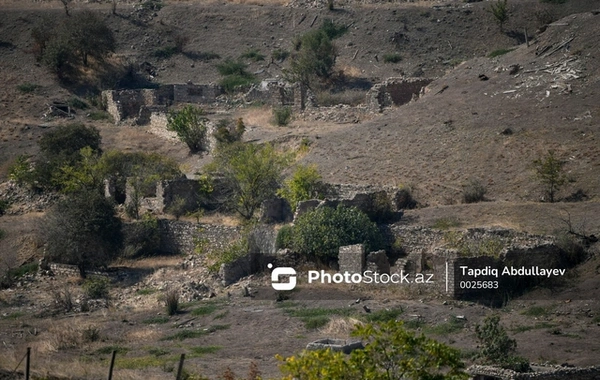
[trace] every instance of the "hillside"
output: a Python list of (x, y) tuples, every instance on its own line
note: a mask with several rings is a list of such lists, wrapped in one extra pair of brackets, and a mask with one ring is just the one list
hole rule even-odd
[[(100, 90), (189, 83), (204, 84), (221, 81), (216, 64), (256, 50), (264, 60), (243, 60), (259, 80), (283, 77), (291, 59), (278, 60), (273, 57), (275, 50), (291, 51), (298, 36), (330, 19), (349, 30), (335, 41), (338, 55), (330, 91), (314, 87), (315, 98), (328, 105), (297, 112), (287, 127), (271, 125), (272, 108), (263, 104), (242, 104), (237, 96), (206, 106), (210, 120), (243, 118), (246, 126), (244, 140), (292, 148), (308, 143), (309, 149), (298, 162), (316, 164), (325, 182), (409, 188), (418, 208), (406, 210), (396, 227), (436, 227), (441, 234), (469, 228), (490, 227), (540, 234), (564, 235), (570, 222), (577, 233), (600, 236), (600, 40), (600, 0), (567, 0), (564, 4), (534, 0), (510, 0), (510, 18), (501, 31), (489, 11), (490, 2), (436, 1), (393, 2), (338, 0), (330, 11), (324, 1), (235, 0), (231, 1), (162, 0), (162, 9), (144, 9), (145, 1), (119, 1), (114, 15), (109, 1), (71, 1), (70, 12), (97, 11), (115, 35), (117, 46), (113, 55), (60, 79), (36, 59), (32, 30), (45, 19), (61, 21), (67, 17), (59, 1), (0, 0), (0, 149), (0, 195), (15, 202), (7, 214), (0, 216), (0, 271), (38, 261), (44, 250), (38, 235), (46, 229), (42, 218), (59, 195), (30, 193), (8, 181), (8, 169), (20, 155), (36, 155), (40, 136), (58, 126), (75, 121), (99, 128), (103, 151), (156, 152), (174, 159), (191, 178), (213, 157), (190, 154), (185, 144), (147, 127), (132, 125), (130, 119), (115, 125), (99, 103)], [(353, 299), (340, 298), (324, 289), (317, 289), (311, 299), (284, 302), (248, 297), (248, 290), (268, 286), (269, 275), (256, 273), (226, 287), (206, 267), (204, 259), (190, 254), (116, 261), (111, 269), (128, 273), (112, 284), (107, 299), (84, 306), (81, 278), (26, 275), (0, 294), (0, 374), (15, 367), (28, 347), (32, 345), (38, 372), (66, 378), (104, 378), (112, 350), (118, 350), (117, 370), (120, 377), (152, 379), (173, 375), (179, 354), (188, 354), (186, 369), (215, 378), (229, 368), (242, 375), (254, 361), (266, 377), (280, 376), (275, 355), (293, 355), (312, 341), (326, 336), (347, 339), (351, 324), (369, 319), (368, 307), (377, 315), (395, 312), (409, 327), (460, 349), (469, 364), (478, 346), (474, 328), (485, 316), (500, 311), (474, 303), (444, 299), (419, 290), (344, 288)], [(570, 272), (559, 289), (537, 289), (521, 298), (508, 300), (500, 312), (504, 326), (518, 342), (518, 353), (539, 364), (598, 366), (600, 323), (600, 261), (597, 243), (589, 246), (589, 258)], [(368, 89), (395, 76), (431, 80), (414, 100), (377, 111), (364, 104)], [(533, 165), (551, 150), (561, 160), (567, 180), (558, 193), (556, 203), (548, 202)], [(183, 285), (193, 295), (173, 317), (164, 314), (164, 294), (173, 284)], [(50, 114), (50, 104), (84, 100), (90, 108), (78, 109), (73, 119)], [(464, 204), (463, 190), (475, 179), (485, 188), (485, 202)], [(229, 226), (241, 224), (234, 216), (217, 212), (203, 217), (202, 222)], [(69, 289), (76, 304), (69, 311), (57, 310)], [(328, 324), (312, 329), (307, 321), (316, 316)], [(182, 52), (164, 53), (181, 42)], [(394, 64), (384, 57), (393, 54), (398, 59)], [(96, 332), (93, 340), (81, 335)]]

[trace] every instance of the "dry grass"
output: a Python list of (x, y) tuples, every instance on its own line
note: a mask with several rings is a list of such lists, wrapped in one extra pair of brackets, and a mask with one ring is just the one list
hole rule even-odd
[(349, 337), (351, 332), (353, 331), (356, 325), (362, 325), (363, 323), (355, 318), (341, 317), (334, 317), (321, 329), (319, 329), (319, 332), (328, 337), (332, 338), (341, 339), (345, 339)]

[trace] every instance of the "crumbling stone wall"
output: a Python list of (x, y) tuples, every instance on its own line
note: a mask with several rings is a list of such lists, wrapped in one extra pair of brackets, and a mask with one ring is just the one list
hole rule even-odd
[(354, 244), (356, 245), (343, 246), (339, 248), (338, 259), (339, 267), (339, 271), (342, 273), (346, 272), (353, 273), (362, 273), (364, 270), (366, 265), (365, 258), (365, 246), (362, 244)]
[(178, 104), (184, 103), (201, 104), (209, 104), (217, 102), (217, 97), (224, 93), (222, 87), (214, 84), (203, 84), (197, 85), (190, 82), (186, 84), (176, 84), (170, 85), (173, 89), (173, 103)]
[(202, 240), (205, 244), (207, 250), (221, 250), (225, 248), (233, 242), (241, 237), (241, 231), (239, 227), (205, 224), (190, 223), (190, 222), (161, 219), (159, 221), (160, 245), (160, 252), (176, 254), (177, 253), (190, 254), (194, 252), (196, 241)]
[(262, 102), (276, 107), (287, 106), (293, 107), (297, 111), (301, 111), (315, 106), (314, 94), (305, 86), (299, 83), (292, 84), (288, 82), (275, 79), (262, 80), (260, 84), (252, 86), (250, 90), (244, 95), (245, 102)]
[(433, 80), (422, 78), (391, 78), (381, 83), (374, 85), (368, 92), (366, 96), (366, 103), (368, 108), (378, 112), (388, 107), (395, 106), (399, 106), (408, 103), (412, 100), (418, 98), (422, 91)]
[(543, 372), (518, 373), (511, 370), (488, 366), (475, 365), (468, 368), (467, 372), (472, 376), (473, 380), (559, 380), (594, 380), (600, 378), (600, 367), (596, 366), (580, 368), (551, 367), (551, 368), (546, 367)]

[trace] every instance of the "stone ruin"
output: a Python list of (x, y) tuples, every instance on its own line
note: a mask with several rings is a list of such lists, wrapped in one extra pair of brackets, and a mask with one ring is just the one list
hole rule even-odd
[(356, 245), (343, 246), (339, 248), (338, 259), (339, 271), (343, 273), (345, 272), (352, 273), (362, 273), (366, 270), (370, 270), (382, 274), (390, 274), (390, 264), (386, 253), (382, 250), (366, 254), (365, 246), (362, 244), (354, 244)]
[(366, 99), (367, 108), (373, 111), (380, 112), (385, 108), (396, 106), (401, 106), (419, 98), (423, 94), (425, 87), (431, 83), (433, 79), (419, 78), (402, 77), (398, 78), (390, 78), (385, 81), (375, 85), (367, 92)]
[(549, 366), (541, 366), (531, 365), (536, 372), (520, 373), (511, 370), (488, 366), (475, 365), (468, 368), (467, 372), (473, 380), (567, 380), (595, 380), (600, 378), (600, 367), (596, 366), (579, 368), (575, 367)]
[[(214, 84), (195, 84), (189, 82), (185, 84), (170, 84), (150, 89), (116, 90), (102, 91), (102, 100), (106, 107), (107, 111), (113, 118), (117, 125), (127, 119), (133, 120), (136, 125), (148, 125), (160, 127), (166, 127), (166, 112), (170, 106), (179, 104), (218, 105), (224, 101), (221, 96), (226, 94), (221, 86)], [(250, 90), (242, 97), (245, 102), (261, 102), (274, 106), (289, 106), (299, 111), (314, 105), (314, 97), (308, 88), (299, 84), (290, 84), (284, 81), (272, 80), (264, 80), (260, 84), (252, 86)]]

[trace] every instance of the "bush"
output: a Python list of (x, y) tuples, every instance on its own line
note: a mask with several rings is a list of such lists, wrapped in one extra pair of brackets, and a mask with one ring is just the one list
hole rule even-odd
[(288, 125), (291, 120), (292, 116), (292, 111), (291, 107), (275, 107), (272, 112), (273, 114), (273, 119), (274, 123), (278, 126), (284, 126)]
[(264, 55), (260, 53), (257, 49), (249, 49), (239, 57), (246, 59), (249, 59), (255, 62), (262, 61), (264, 61), (265, 57)]
[(290, 53), (288, 51), (281, 49), (276, 49), (272, 51), (272, 58), (277, 61), (282, 62), (288, 57)]
[(179, 309), (179, 292), (176, 290), (168, 290), (165, 297), (165, 302), (167, 310), (167, 314), (170, 316), (177, 314), (177, 313)]
[(213, 135), (217, 142), (217, 146), (220, 147), (239, 141), (241, 141), (243, 134), (245, 131), (245, 126), (242, 118), (238, 118), (234, 127), (231, 122), (231, 121), (227, 119), (221, 120), (217, 123), (217, 127)]
[(370, 220), (368, 216), (356, 208), (347, 208), (340, 205), (336, 208), (324, 207), (315, 209), (300, 216), (294, 225), (292, 235), (291, 244), (287, 247), (300, 254), (319, 259), (337, 259), (340, 246), (363, 243), (367, 245), (367, 251), (373, 251), (381, 248), (383, 244), (382, 236), (376, 224)]
[(277, 234), (276, 241), (276, 249), (280, 249), (291, 246), (293, 237), (293, 230), (292, 226), (287, 225), (283, 225), (279, 230)]
[(107, 299), (109, 296), (109, 291), (110, 281), (104, 277), (95, 276), (86, 279), (82, 285), (84, 293), (89, 299)]
[(305, 166), (300, 164), (289, 179), (284, 182), (284, 186), (278, 190), (277, 194), (288, 201), (293, 211), (295, 212), (298, 202), (313, 199), (321, 199), (324, 191), (324, 185), (321, 177), (315, 165)]
[(223, 77), (220, 82), (220, 84), (227, 93), (233, 93), (240, 88), (246, 87), (256, 82), (255, 76), (246, 71), (246, 64), (240, 61), (235, 61), (227, 58), (225, 61), (217, 65), (217, 70)]
[(181, 53), (180, 52), (176, 46), (165, 46), (167, 47), (160, 48), (156, 50), (153, 52), (153, 56), (159, 58), (163, 59), (167, 59), (179, 53)]
[(388, 54), (384, 54), (383, 59), (384, 63), (397, 63), (401, 61), (402, 59), (401, 55), (398, 53), (386, 53)]
[(321, 79), (326, 79), (331, 77), (337, 56), (337, 50), (332, 41), (346, 33), (347, 29), (345, 26), (336, 24), (330, 20), (325, 20), (320, 29), (312, 30), (299, 37), (295, 42), (295, 50), (287, 75), (290, 80), (309, 85), (313, 77)]
[(212, 252), (208, 257), (213, 263), (207, 268), (214, 273), (218, 272), (222, 264), (226, 264), (230, 263), (247, 254), (249, 249), (248, 238), (242, 238), (232, 243), (225, 248), (219, 251)]
[(506, 368), (522, 372), (527, 372), (530, 368), (528, 361), (521, 357), (515, 355), (517, 345), (515, 340), (508, 337), (505, 329), (499, 324), (500, 318), (498, 315), (492, 315), (485, 318), (482, 325), (477, 325), (475, 329), (477, 337), (481, 345), (480, 357), (484, 363), (489, 364), (499, 365)]
[(491, 52), (488, 56), (489, 58), (493, 58), (504, 55), (514, 50), (515, 49), (509, 48), (507, 49), (498, 49)]
[(40, 86), (35, 84), (29, 83), (25, 83), (18, 85), (17, 88), (20, 92), (25, 93), (31, 93), (38, 89)]
[(146, 10), (157, 11), (158, 11), (164, 7), (164, 5), (161, 0), (147, 0), (142, 3), (142, 8)]
[(155, 254), (159, 251), (160, 245), (160, 236), (158, 228), (158, 220), (154, 217), (148, 214), (145, 214), (141, 221), (124, 225), (123, 234), (124, 256), (131, 258), (135, 258), (145, 256), (150, 256)]
[(467, 184), (463, 186), (463, 203), (474, 203), (481, 202), (485, 200), (486, 189), (480, 181), (476, 179), (471, 179)]
[(181, 111), (175, 112), (169, 112), (168, 117), (167, 129), (176, 132), (180, 140), (187, 144), (191, 153), (196, 153), (208, 150), (207, 125), (207, 120), (204, 116), (204, 111), (200, 108), (190, 105), (186, 105)]
[(213, 162), (206, 168), (209, 173), (221, 177), (227, 196), (224, 202), (231, 209), (236, 210), (244, 219), (251, 219), (264, 200), (274, 197), (281, 182), (283, 169), (289, 164), (289, 155), (278, 153), (272, 145), (266, 144), (261, 146), (249, 143), (237, 142), (228, 145), (225, 149), (221, 149), (216, 152)]

